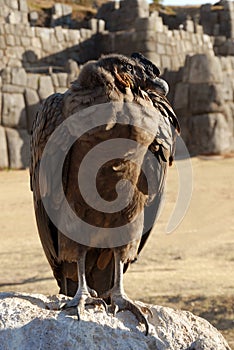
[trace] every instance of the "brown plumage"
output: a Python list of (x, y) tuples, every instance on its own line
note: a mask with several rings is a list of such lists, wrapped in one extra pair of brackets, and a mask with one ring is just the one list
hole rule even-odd
[[(34, 205), (39, 234), (45, 253), (60, 288), (60, 293), (75, 297), (62, 307), (77, 307), (78, 315), (82, 314), (85, 304), (105, 304), (103, 300), (110, 302), (115, 311), (129, 309), (135, 314), (139, 321), (144, 323), (148, 333), (148, 323), (140, 308), (123, 293), (122, 276), (131, 262), (135, 261), (146, 241), (158, 212), (162, 196), (168, 166), (173, 160), (175, 140), (179, 127), (177, 119), (164, 93), (165, 82), (156, 76), (148, 75), (148, 62), (136, 55), (131, 59), (121, 55), (110, 55), (88, 63), (82, 69), (78, 78), (65, 94), (55, 94), (46, 99), (37, 115), (33, 125), (31, 141), (31, 164), (30, 168), (31, 186), (34, 196)], [(67, 237), (66, 232), (61, 232), (54, 224), (45, 209), (42, 200), (51, 193), (56, 193), (58, 184), (54, 181), (49, 181), (47, 175), (43, 174), (43, 188), (39, 188), (39, 170), (43, 152), (49, 138), (57, 127), (70, 116), (91, 106), (119, 102), (127, 102), (127, 109), (123, 112), (120, 105), (113, 110), (115, 114), (108, 125), (99, 126), (81, 136), (73, 145), (64, 162), (62, 179), (64, 192), (71, 208), (82, 220), (98, 227), (110, 228), (122, 226), (124, 235), (124, 226), (139, 217), (139, 213), (144, 209), (144, 215), (130, 227), (132, 240), (128, 243), (118, 247), (96, 248), (93, 244), (82, 245)], [(77, 176), (81, 162), (87, 153), (102, 142), (117, 138), (132, 140), (150, 150), (159, 162), (153, 164), (147, 152), (142, 150), (119, 159), (114, 159), (105, 163), (98, 172), (96, 182), (98, 192), (103, 199), (110, 202), (116, 199), (116, 184), (121, 180), (125, 179), (131, 182), (133, 190), (132, 197), (125, 208), (115, 213), (105, 213), (90, 207), (82, 196), (77, 181)], [(159, 126), (155, 134), (145, 132), (134, 123), (152, 117), (151, 123), (159, 119)], [(55, 211), (60, 209), (62, 200), (59, 193), (50, 204)], [(120, 124), (119, 119), (128, 112), (133, 121), (132, 125)], [(56, 141), (56, 149), (61, 151), (66, 141), (62, 134)], [(149, 196), (147, 180), (151, 179), (155, 185), (153, 193)], [(130, 106), (140, 106), (136, 113)], [(144, 174), (141, 168), (144, 162)], [(87, 171), (93, 171), (91, 165)], [(146, 234), (141, 235), (145, 227)], [(123, 185), (122, 190), (127, 190)]]

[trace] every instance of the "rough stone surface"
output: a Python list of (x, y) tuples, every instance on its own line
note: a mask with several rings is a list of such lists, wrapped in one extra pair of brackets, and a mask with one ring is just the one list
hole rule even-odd
[(38, 95), (36, 91), (32, 89), (26, 89), (25, 92), (25, 97), (27, 116), (27, 122), (28, 132), (30, 133), (33, 121), (35, 118), (36, 112), (37, 112), (39, 108), (40, 100)]
[(222, 91), (222, 86), (221, 86), (217, 84), (191, 84), (190, 87), (189, 92), (190, 110), (192, 115), (202, 114), (212, 112), (216, 112), (222, 110), (223, 110), (223, 103), (224, 103)]
[(8, 168), (9, 165), (8, 160), (7, 146), (5, 130), (4, 127), (0, 126), (0, 169), (4, 168)]
[(39, 85), (39, 89), (38, 91), (40, 99), (42, 100), (46, 98), (50, 95), (54, 93), (54, 89), (51, 78), (50, 76), (41, 76), (40, 78)]
[(27, 74), (27, 87), (31, 88), (36, 90), (38, 88), (39, 76), (38, 74)]
[(27, 126), (26, 118), (25, 105), (23, 94), (15, 93), (3, 93), (3, 97), (2, 118), (2, 122), (4, 126), (22, 128), (26, 128)]
[(12, 84), (22, 86), (26, 86), (27, 82), (27, 75), (24, 69), (22, 68), (12, 68)]
[(187, 74), (185, 72), (184, 77), (185, 81), (192, 83), (222, 83), (223, 81), (222, 69), (221, 66), (220, 61), (217, 57), (207, 54), (197, 54), (192, 56), (188, 56), (185, 63)]
[(189, 148), (193, 154), (194, 152), (202, 154), (221, 154), (230, 151), (232, 144), (232, 132), (230, 128), (229, 124), (224, 114), (218, 113), (210, 113), (208, 114), (200, 115), (192, 117), (189, 122), (190, 138), (191, 144), (190, 142)]
[(7, 141), (9, 152), (9, 164), (10, 168), (15, 169), (22, 169), (28, 167), (29, 163), (30, 145), (30, 138), (28, 132), (25, 130), (17, 130), (10, 128), (5, 128), (6, 131)]
[(150, 320), (150, 330), (149, 335), (145, 337), (143, 327), (139, 327), (136, 318), (129, 311), (118, 313), (116, 317), (106, 313), (103, 309), (95, 310), (91, 308), (87, 310), (79, 322), (75, 316), (68, 315), (68, 311), (54, 311), (64, 300), (63, 296), (46, 297), (38, 294), (24, 294), (2, 293), (0, 297), (0, 348), (5, 350), (53, 349), (112, 350), (110, 349), (159, 350), (231, 350), (224, 338), (218, 331), (205, 320), (186, 311), (176, 311), (170, 308), (158, 306), (150, 306), (153, 316)]

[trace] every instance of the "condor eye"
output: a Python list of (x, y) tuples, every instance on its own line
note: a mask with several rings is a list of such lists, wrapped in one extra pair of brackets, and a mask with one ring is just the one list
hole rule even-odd
[(129, 72), (132, 72), (133, 70), (133, 66), (131, 64), (127, 64), (126, 67)]

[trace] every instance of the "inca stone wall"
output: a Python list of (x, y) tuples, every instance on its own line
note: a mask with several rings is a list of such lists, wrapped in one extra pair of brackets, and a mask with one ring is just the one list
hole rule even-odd
[[(9, 21), (10, 15), (1, 18), (0, 35), (0, 70), (6, 66), (15, 67), (23, 66), (28, 69), (35, 67), (46, 65), (50, 65), (57, 66), (62, 68), (67, 60), (71, 58), (81, 64), (90, 59), (96, 59), (103, 53), (120, 52), (128, 55), (135, 51), (140, 51), (145, 54), (163, 69), (176, 70), (183, 65), (187, 54), (201, 53), (213, 51), (213, 45), (209, 36), (203, 34), (201, 26), (198, 34), (190, 31), (176, 30), (170, 31), (167, 26), (163, 25), (161, 17), (155, 12), (149, 16), (146, 7), (148, 8), (148, 4), (146, 0), (139, 0), (139, 5), (137, 0), (126, 0), (121, 3), (131, 3), (134, 10), (134, 4), (139, 6), (132, 12), (140, 16), (129, 18), (129, 8), (125, 5), (114, 11), (118, 14), (112, 17), (122, 20), (116, 21), (120, 27), (127, 28), (129, 31), (120, 31), (110, 32), (104, 29), (105, 24), (103, 19), (97, 19), (93, 18), (89, 23), (90, 29), (83, 28), (79, 30), (67, 29), (57, 26), (53, 28), (31, 27), (26, 17), (22, 23), (18, 17), (13, 20)], [(8, 2), (20, 3), (22, 4), (24, 0), (8, 0)], [(143, 5), (144, 10), (140, 11), (140, 5)], [(12, 9), (14, 14), (21, 12)], [(110, 22), (108, 21), (105, 26), (108, 28)], [(27, 11), (22, 13), (27, 16)], [(107, 4), (112, 6), (112, 2)], [(101, 18), (101, 13), (97, 15)]]
[(162, 20), (156, 11), (146, 18), (139, 18), (135, 21), (133, 30), (126, 32), (103, 33), (100, 37), (99, 46), (103, 53), (112, 52), (120, 52), (129, 55), (135, 51), (139, 51), (146, 55), (150, 59), (159, 66), (162, 70), (166, 69), (171, 70), (177, 70), (184, 64), (186, 56), (197, 53), (213, 52), (213, 45), (209, 36), (202, 33), (197, 33), (180, 30), (169, 31), (167, 26), (163, 25)]
[(16, 67), (14, 68), (8, 67), (2, 70), (1, 79), (1, 99), (2, 103), (1, 108), (0, 143), (0, 168), (24, 168), (28, 166), (29, 158), (29, 146), (30, 132), (33, 120), (41, 102), (48, 96), (56, 92), (64, 92), (71, 81), (74, 80), (74, 74), (75, 70), (69, 73), (64, 72), (56, 73), (52, 73), (48, 75), (26, 73), (25, 69)]
[[(97, 18), (90, 19), (88, 28), (74, 29), (67, 29), (55, 24), (60, 23), (58, 15), (56, 21), (52, 18), (52, 28), (35, 27), (30, 25), (28, 18), (28, 11), (26, 0), (2, 0), (0, 8), (0, 168), (22, 168), (27, 166), (29, 161), (29, 134), (33, 119), (40, 103), (49, 95), (54, 92), (66, 90), (71, 80), (77, 78), (78, 70), (76, 62), (80, 65), (91, 59), (97, 59), (101, 54), (116, 52), (129, 55), (135, 51), (140, 51), (158, 65), (171, 87), (170, 99), (173, 103), (182, 122), (184, 137), (192, 154), (230, 152), (233, 148), (233, 85), (232, 78), (234, 70), (234, 65), (231, 57), (216, 58), (213, 45), (219, 41), (222, 48), (222, 37), (215, 38), (203, 33), (202, 27), (198, 25), (194, 26), (192, 21), (188, 19), (186, 29), (170, 30), (163, 24), (162, 19), (156, 11), (150, 15), (147, 0), (125, 0), (119, 3), (112, 2), (105, 5), (98, 13)], [(212, 72), (212, 79), (205, 80), (207, 66)], [(199, 66), (200, 81), (198, 81), (196, 70)], [(198, 141), (198, 137), (203, 137), (204, 142)], [(218, 71), (219, 82), (215, 77)]]
[(234, 36), (234, 2), (229, 0), (221, 0), (213, 5), (208, 3), (199, 7), (201, 8), (188, 7), (178, 10), (176, 14), (167, 14), (164, 12), (159, 12), (163, 20), (163, 23), (169, 27), (169, 29), (174, 29), (183, 28), (187, 31), (192, 31), (199, 32), (201, 26), (204, 33), (214, 38), (214, 50), (217, 55), (224, 55), (222, 56), (234, 55), (234, 44), (233, 40)]
[(188, 147), (191, 154), (220, 154), (234, 150), (234, 140), (233, 136), (234, 130), (234, 83), (233, 79), (234, 67), (234, 57), (218, 57), (202, 54), (193, 56), (187, 57), (184, 67), (181, 72), (180, 79), (176, 84), (173, 98), (175, 111), (180, 117), (182, 129), (182, 136)]
[[(73, 58), (82, 63), (88, 60), (90, 55), (87, 42), (98, 30), (101, 30), (101, 24), (98, 28), (75, 30), (67, 29), (57, 26), (53, 28), (31, 27), (27, 19), (28, 12), (22, 12), (26, 17), (22, 23), (18, 17), (13, 20), (10, 20), (11, 16), (0, 17), (0, 69), (1, 69), (7, 66), (12, 67), (19, 67), (23, 66), (27, 68), (37, 67), (45, 65), (63, 66), (69, 58)], [(25, 0), (8, 0), (14, 2), (20, 1), (22, 2)], [(1, 11), (6, 14), (3, 10), (5, 8), (4, 5)], [(18, 11), (14, 11), (11, 13), (21, 13)], [(102, 22), (96, 20), (97, 23)]]
[(234, 38), (234, 4), (232, 1), (222, 0), (213, 5), (208, 4), (201, 6), (200, 13), (200, 17), (201, 15), (200, 21), (203, 27), (205, 32), (210, 35), (217, 36), (224, 36), (227, 38)]

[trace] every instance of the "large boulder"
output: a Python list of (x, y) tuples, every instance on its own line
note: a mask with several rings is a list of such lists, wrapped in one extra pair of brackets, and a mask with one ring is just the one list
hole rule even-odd
[(9, 167), (8, 156), (7, 145), (5, 129), (4, 127), (0, 126), (0, 169), (4, 168), (8, 168)]
[(119, 312), (115, 318), (112, 314), (107, 314), (103, 309), (95, 310), (91, 308), (87, 310), (79, 322), (76, 316), (69, 315), (68, 311), (57, 311), (59, 304), (65, 301), (63, 296), (46, 297), (42, 295), (32, 294), (0, 293), (0, 348), (5, 350), (21, 349), (19, 350), (44, 349), (94, 350), (124, 349), (144, 350), (148, 349), (156, 350), (216, 350), (231, 350), (224, 338), (214, 327), (205, 320), (195, 316), (190, 312), (175, 310), (166, 307), (149, 305), (154, 317), (149, 319), (150, 325), (150, 331), (148, 336), (144, 336), (144, 327), (139, 327), (135, 316), (129, 311)]
[(29, 165), (30, 153), (30, 137), (27, 131), (23, 129), (21, 129), (5, 128), (6, 131), (7, 145), (9, 152), (9, 167), (12, 169), (23, 169), (28, 167)]
[(26, 113), (25, 108), (25, 103), (23, 94), (19, 93), (3, 93), (3, 97), (2, 118), (2, 124), (5, 126), (17, 128), (23, 128), (23, 129), (27, 127)]
[(207, 54), (197, 54), (192, 56), (187, 56), (186, 59), (184, 71), (183, 76), (183, 81), (185, 81), (193, 84), (212, 83), (223, 83), (223, 78), (222, 69), (220, 61), (218, 57)]
[(189, 149), (192, 154), (222, 154), (230, 152), (233, 146), (233, 137), (231, 128), (225, 115), (221, 113), (209, 113), (201, 115), (193, 116), (189, 119), (189, 124), (190, 140)]

